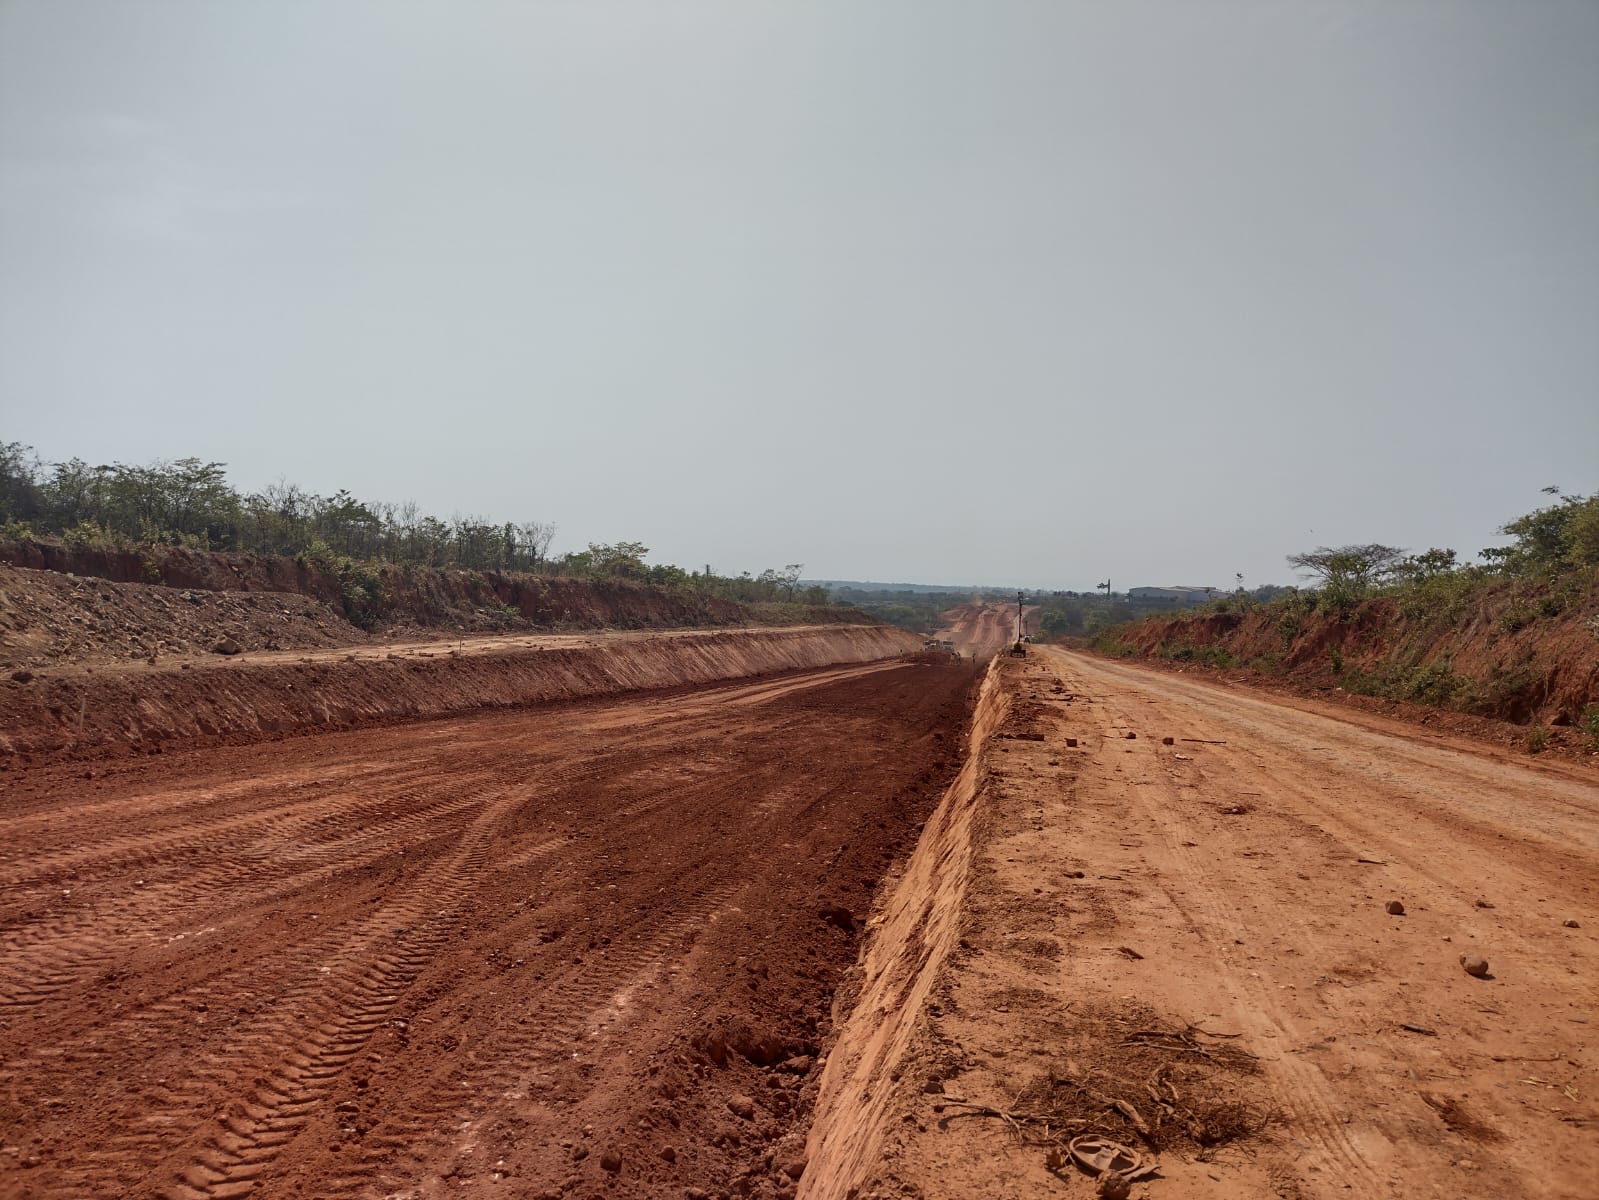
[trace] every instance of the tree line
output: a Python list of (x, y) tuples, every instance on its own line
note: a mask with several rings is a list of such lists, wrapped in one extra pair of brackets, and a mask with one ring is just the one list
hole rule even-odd
[(301, 557), (318, 561), (352, 560), (442, 568), (531, 572), (579, 578), (618, 578), (685, 587), (743, 602), (828, 603), (825, 588), (800, 588), (801, 563), (731, 577), (647, 562), (648, 547), (636, 541), (596, 543), (554, 556), (551, 550), (558, 526), (543, 520), (503, 521), (457, 515), (447, 520), (422, 512), (415, 502), (364, 501), (343, 489), (324, 496), (285, 480), (248, 493), (229, 483), (225, 464), (189, 457), (143, 464), (92, 465), (79, 458), (49, 463), (21, 442), (0, 442), (0, 540), (52, 536), (66, 543), (110, 548), (170, 544), (198, 549)]

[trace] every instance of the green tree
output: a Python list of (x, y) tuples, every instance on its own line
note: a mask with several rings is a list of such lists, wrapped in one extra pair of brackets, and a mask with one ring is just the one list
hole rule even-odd
[(1317, 550), (1287, 556), (1289, 566), (1320, 579), (1322, 591), (1330, 603), (1343, 610), (1369, 594), (1372, 588), (1389, 576), (1405, 554), (1401, 549), (1377, 543), (1347, 545), (1334, 548), (1320, 546)]

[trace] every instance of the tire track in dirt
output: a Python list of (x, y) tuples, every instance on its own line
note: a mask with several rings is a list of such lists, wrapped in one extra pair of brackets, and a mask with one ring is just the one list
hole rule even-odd
[[(126, 860), (99, 860), (94, 867), (174, 871), (196, 858), (223, 860), (188, 874), (177, 882), (120, 890), (101, 903), (53, 918), (45, 918), (0, 933), (0, 1011), (30, 1007), (101, 971), (137, 947), (135, 937), (156, 941), (160, 930), (182, 924), (215, 903), (219, 891), (234, 893), (261, 880), (270, 880), (270, 891), (252, 900), (260, 904), (363, 865), (358, 855), (382, 850), (387, 843), (472, 806), (473, 800), (438, 795), (420, 803), (417, 788), (403, 786), (334, 811), (264, 814), (256, 821), (238, 820), (162, 848), (168, 851)], [(403, 802), (416, 806), (380, 831), (363, 830), (332, 842), (314, 843), (284, 852), (275, 848), (365, 825)], [(211, 834), (232, 839), (221, 847), (208, 841)], [(465, 784), (486, 781), (489, 775), (462, 778)], [(254, 845), (236, 846), (244, 838), (254, 838)]]
[[(1561, 949), (1558, 922), (1543, 904), (1564, 891), (1566, 908), (1592, 905), (1599, 790), (1565, 772), (1534, 772), (1473, 749), (1388, 735), (1376, 729), (1157, 674), (1141, 689), (1144, 673), (1076, 657), (1064, 659), (1063, 673), (1079, 691), (1113, 691), (1098, 719), (1110, 746), (1138, 731), (1123, 753), (1100, 756), (1099, 794), (1123, 787), (1160, 843), (1159, 858), (1176, 869), (1162, 884), (1188, 910), (1227, 989), (1246, 1001), (1233, 1009), (1246, 1028), (1267, 1020), (1276, 1032), (1262, 1061), (1293, 1137), (1316, 1147), (1295, 1166), (1301, 1178), (1375, 1197), (1395, 1194), (1416, 1167), (1417, 1139), (1431, 1140), (1437, 1117), (1421, 1105), (1428, 1085), (1448, 1094), (1474, 1078), (1471, 1104), (1527, 1073), (1491, 1065), (1552, 1052), (1570, 1068), (1581, 1063), (1581, 1032), (1561, 1024), (1585, 954)], [(1507, 1014), (1458, 971), (1455, 950), (1492, 946), (1493, 960), (1510, 964), (1523, 1000), (1504, 1030), (1492, 1026)], [(1475, 1165), (1485, 1194), (1564, 1195), (1557, 1183), (1525, 1162)], [(1475, 1124), (1493, 1142), (1518, 1115), (1499, 1104)], [(1148, 735), (1168, 731), (1196, 740), (1163, 750)], [(1380, 915), (1390, 896), (1403, 896), (1406, 916)], [(1471, 1049), (1445, 1049), (1462, 1036)], [(1442, 1040), (1431, 1046), (1412, 1027)]]
[[(223, 1119), (188, 1165), (177, 1169), (179, 1180), (164, 1193), (178, 1200), (206, 1197), (218, 1200), (247, 1195), (260, 1175), (317, 1106), (333, 1080), (359, 1052), (398, 1001), (401, 993), (438, 951), (458, 921), (461, 902), (486, 865), (488, 840), (513, 798), (499, 800), (468, 827), (451, 855), (416, 878), (408, 896), (385, 905), (341, 939), (328, 957), (340, 966), (323, 967), (282, 998), (256, 1027), (234, 1038), (195, 1077), (200, 1083), (238, 1079), (248, 1063), (256, 1081), (241, 1114)], [(90, 1165), (69, 1185), (97, 1189), (108, 1183)], [(151, 1124), (171, 1125), (174, 1112), (152, 1114)], [(402, 941), (392, 934), (396, 927), (408, 929)]]
[[(1211, 983), (1236, 998), (1235, 1012), (1248, 1023), (1251, 1043), (1283, 1046), (1298, 1042), (1296, 1024), (1274, 988), (1243, 962), (1234, 947), (1261, 934), (1261, 920), (1248, 916), (1228, 897), (1248, 894), (1226, 862), (1218, 862), (1213, 852), (1200, 853), (1207, 838), (1184, 814), (1184, 804), (1154, 755), (1132, 754), (1133, 778), (1099, 771), (1099, 788), (1127, 788), (1130, 802), (1146, 817), (1141, 824), (1159, 838), (1166, 856), (1177, 868), (1177, 876), (1165, 885), (1176, 907), (1190, 920), (1190, 933), (1207, 944), (1216, 977)], [(1288, 1112), (1295, 1134), (1309, 1142), (1306, 1167), (1342, 1180), (1352, 1196), (1383, 1200), (1391, 1189), (1350, 1134), (1346, 1109), (1317, 1065), (1277, 1052), (1260, 1060), (1267, 1074), (1275, 1077), (1273, 1094)], [(1125, 741), (1123, 731), (1136, 722), (1130, 716), (1102, 708), (1103, 742)], [(1295, 923), (1313, 961), (1326, 961), (1334, 951), (1302, 923)], [(1100, 706), (1090, 701), (1086, 706), (1091, 721)], [(1190, 726), (1193, 733), (1207, 736), (1212, 730)]]
[[(799, 923), (764, 955), (850, 945), (845, 935), (815, 918), (813, 894), (846, 867), (857, 889), (901, 803), (897, 789), (929, 774), (920, 766), (899, 769), (871, 735), (878, 730), (911, 763), (943, 759), (931, 730), (958, 710), (966, 673), (906, 668), (815, 673), (630, 701), (610, 701), (296, 740), (291, 772), (276, 746), (170, 756), (121, 768), (129, 807), (99, 796), (88, 848), (65, 844), (74, 779), (43, 767), (26, 828), (45, 854), (66, 853), (79, 908), (53, 909), (28, 896), (12, 913), (6, 967), (43, 967), (56, 948), (84, 957), (48, 998), (0, 1014), (0, 1123), (14, 1127), (26, 1170), (0, 1156), (0, 1195), (20, 1186), (29, 1198), (359, 1195), (392, 1180), (434, 1179), (456, 1152), (459, 1120), (518, 1109), (552, 1082), (565, 1097), (588, 1095), (568, 1054), (631, 1070), (636, 1038), (673, 1036), (660, 1004), (705, 1009), (703, 970), (730, 971), (742, 962), (774, 888), (799, 908)], [(174, 779), (184, 812), (162, 813), (149, 780)], [(322, 749), (342, 778), (320, 786), (311, 762)], [(775, 994), (782, 1020), (801, 1025), (801, 1010)], [(252, 774), (250, 789), (229, 789), (226, 774)], [(802, 982), (773, 970), (773, 990)], [(49, 782), (63, 799), (50, 817)], [(735, 1151), (706, 1148), (709, 1162)]]
[(617, 998), (636, 989), (671, 957), (686, 936), (704, 926), (738, 894), (744, 884), (732, 881), (709, 891), (697, 892), (669, 921), (560, 982), (557, 994), (502, 1028), (478, 1057), (475, 1072), (459, 1067), (431, 1093), (433, 1101), (388, 1118), (365, 1136), (358, 1160), (343, 1174), (328, 1178), (320, 1192), (328, 1200), (374, 1200), (415, 1183), (441, 1158), (448, 1163), (448, 1148), (459, 1136), (456, 1127), (463, 1117), (475, 1122), (485, 1109), (500, 1102), (524, 1100), (537, 1091), (539, 1077), (557, 1063), (575, 1060), (581, 1052), (601, 1058), (606, 1050), (601, 1041), (624, 1014)]

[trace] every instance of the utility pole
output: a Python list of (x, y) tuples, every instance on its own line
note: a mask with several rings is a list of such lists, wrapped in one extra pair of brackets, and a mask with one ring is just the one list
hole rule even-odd
[(1017, 612), (1016, 641), (1021, 642), (1023, 635), (1023, 591), (1018, 590), (1017, 597), (1017, 602), (1018, 608)]

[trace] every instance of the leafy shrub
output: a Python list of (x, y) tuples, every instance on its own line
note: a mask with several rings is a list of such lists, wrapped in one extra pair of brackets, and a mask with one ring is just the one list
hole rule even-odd
[(1599, 752), (1599, 704), (1591, 704), (1586, 707), (1579, 723), (1579, 727), (1589, 740), (1590, 747)]
[(105, 549), (112, 548), (117, 544), (115, 536), (111, 530), (93, 520), (83, 520), (63, 532), (62, 540), (65, 545)]
[(1440, 706), (1449, 704), (1462, 689), (1462, 682), (1454, 673), (1449, 662), (1440, 662), (1424, 668), (1417, 668), (1405, 686), (1404, 698)]
[(1285, 647), (1290, 646), (1301, 631), (1302, 625), (1302, 620), (1298, 612), (1290, 610), (1284, 612), (1278, 622), (1278, 633)]

